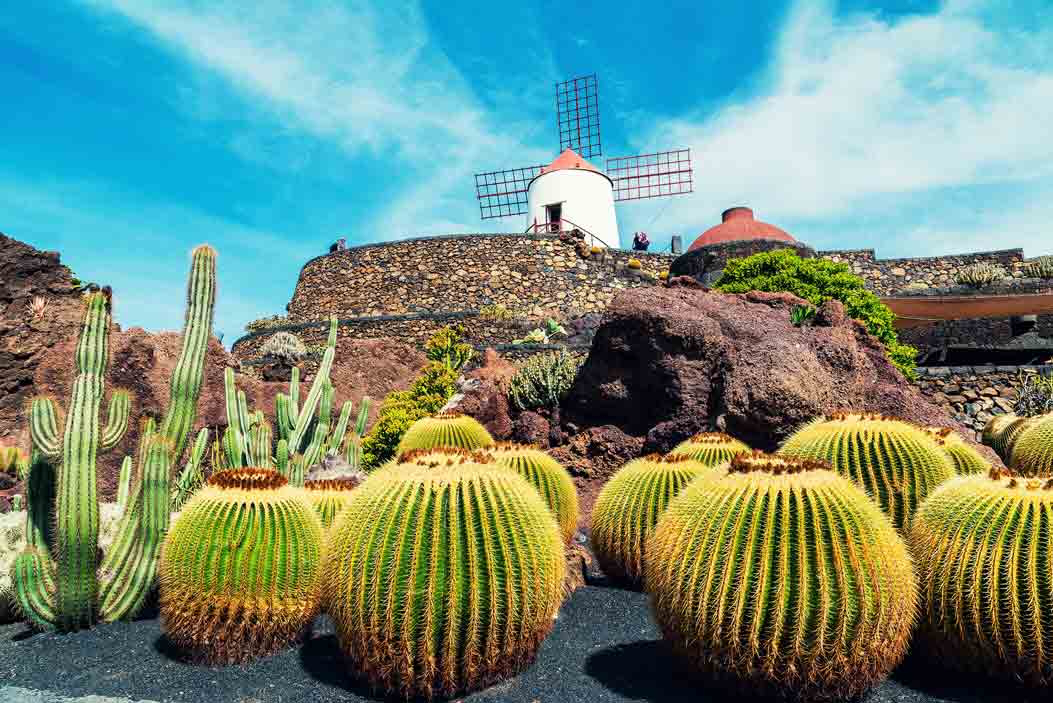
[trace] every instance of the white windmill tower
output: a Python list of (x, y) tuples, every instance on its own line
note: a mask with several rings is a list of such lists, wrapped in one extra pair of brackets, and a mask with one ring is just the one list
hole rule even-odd
[(527, 231), (561, 232), (579, 230), (592, 244), (617, 248), (619, 239), (615, 202), (687, 194), (693, 190), (690, 150), (684, 149), (607, 159), (606, 173), (585, 160), (602, 155), (596, 78), (594, 74), (556, 83), (556, 103), (561, 153), (549, 164), (480, 173), (475, 175), (477, 196), (483, 220), (527, 214)]

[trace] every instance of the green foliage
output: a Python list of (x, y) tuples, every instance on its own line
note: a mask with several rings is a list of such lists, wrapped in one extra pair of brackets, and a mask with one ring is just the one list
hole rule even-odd
[(464, 334), (464, 328), (460, 325), (447, 326), (436, 332), (425, 342), (425, 349), (427, 357), (430, 361), (440, 363), (455, 371), (462, 369), (471, 359), (475, 355), (472, 346), (461, 341)]
[(818, 310), (812, 305), (794, 305), (790, 313), (791, 322), (795, 327), (799, 327), (813, 321)]
[(671, 502), (660, 519), (647, 546), (646, 583), (655, 616), (672, 648), (692, 667), (733, 689), (740, 700), (853, 700), (884, 678), (906, 654), (918, 601), (911, 559), (905, 544), (875, 504), (859, 488), (818, 462), (783, 458), (757, 453), (736, 455), (727, 474), (693, 481)]
[(532, 330), (522, 338), (513, 340), (513, 344), (548, 344), (558, 338), (567, 337), (566, 329), (553, 318), (548, 318), (545, 323), (545, 327), (539, 327)]
[(962, 268), (955, 277), (956, 282), (960, 284), (979, 289), (1006, 278), (1007, 274), (1003, 267), (984, 262), (979, 262)]
[(524, 410), (558, 406), (571, 388), (584, 358), (570, 353), (564, 349), (552, 353), (532, 356), (518, 366), (515, 374), (506, 382), (505, 391), (510, 401), (517, 409)]
[(516, 317), (516, 313), (505, 305), (501, 303), (485, 305), (480, 308), (479, 313), (480, 318), (486, 320), (499, 321), (512, 319)]
[(1053, 376), (1045, 376), (1037, 374), (1021, 374), (1020, 379), (1021, 386), (1018, 397), (1014, 405), (1014, 411), (1017, 415), (1029, 417), (1053, 412)]
[(753, 290), (772, 292), (790, 292), (817, 306), (828, 300), (838, 300), (843, 304), (847, 315), (862, 322), (871, 334), (884, 344), (890, 361), (909, 379), (915, 378), (916, 349), (898, 342), (894, 326), (895, 315), (876, 295), (866, 289), (862, 279), (854, 275), (846, 264), (819, 258), (803, 259), (791, 250), (781, 249), (728, 261), (721, 277), (714, 286), (720, 291), (732, 293), (744, 293)]
[(206, 450), (208, 446), (209, 432), (207, 428), (202, 428), (199, 433), (193, 445), (188, 459), (173, 488), (171, 496), (171, 511), (180, 511), (184, 504), (204, 483), (203, 464)]
[(382, 401), (378, 417), (370, 433), (363, 439), (361, 447), (362, 464), (365, 471), (373, 470), (394, 457), (396, 449), (402, 437), (412, 424), (419, 419), (439, 412), (456, 390), (457, 375), (455, 371), (442, 363), (433, 362), (428, 364), (408, 390), (392, 392)]

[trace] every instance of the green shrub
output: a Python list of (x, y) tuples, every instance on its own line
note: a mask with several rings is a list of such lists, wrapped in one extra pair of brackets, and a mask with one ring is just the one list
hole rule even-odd
[(1018, 398), (1014, 406), (1014, 412), (1021, 416), (1030, 417), (1053, 412), (1053, 376), (1048, 377), (1035, 374), (1020, 374), (1021, 385)]
[(789, 292), (817, 306), (828, 300), (838, 300), (844, 305), (847, 315), (863, 323), (871, 334), (885, 345), (888, 358), (909, 379), (915, 378), (916, 348), (898, 342), (894, 326), (895, 315), (876, 295), (865, 288), (863, 280), (852, 273), (846, 264), (823, 259), (802, 259), (792, 250), (782, 249), (728, 261), (721, 277), (715, 284), (716, 289), (729, 293), (745, 293), (753, 290), (771, 292)]
[(508, 381), (505, 390), (510, 402), (518, 409), (523, 410), (557, 406), (570, 390), (583, 359), (562, 349), (553, 353), (534, 356), (520, 364), (516, 372)]
[(817, 310), (814, 306), (808, 305), (795, 305), (791, 310), (791, 322), (796, 328), (806, 324), (810, 324), (816, 316)]
[(464, 331), (463, 326), (457, 325), (444, 327), (430, 337), (425, 346), (426, 353), (429, 360), (440, 363), (453, 370), (460, 370), (469, 362), (474, 354), (474, 349), (469, 345), (461, 341)]

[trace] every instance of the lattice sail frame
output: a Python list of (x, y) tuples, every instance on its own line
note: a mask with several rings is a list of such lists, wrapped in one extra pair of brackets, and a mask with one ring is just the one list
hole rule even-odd
[(560, 143), (560, 152), (569, 147), (586, 159), (602, 156), (602, 144), (599, 121), (598, 88), (596, 73), (556, 83), (556, 106)]
[(608, 158), (606, 164), (606, 173), (614, 184), (614, 201), (638, 200), (675, 195), (683, 195), (693, 192), (693, 173), (690, 149), (680, 149), (640, 155)]
[(528, 210), (528, 186), (531, 180), (542, 172), (543, 165), (532, 166), (479, 173), (475, 175), (476, 191), (482, 219), (490, 219), (527, 214)]

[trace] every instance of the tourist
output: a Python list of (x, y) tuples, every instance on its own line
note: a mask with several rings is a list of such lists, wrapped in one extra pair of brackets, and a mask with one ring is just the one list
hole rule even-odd
[(647, 251), (648, 247), (650, 243), (647, 235), (645, 232), (639, 231), (634, 234), (633, 244), (632, 247), (634, 251)]

